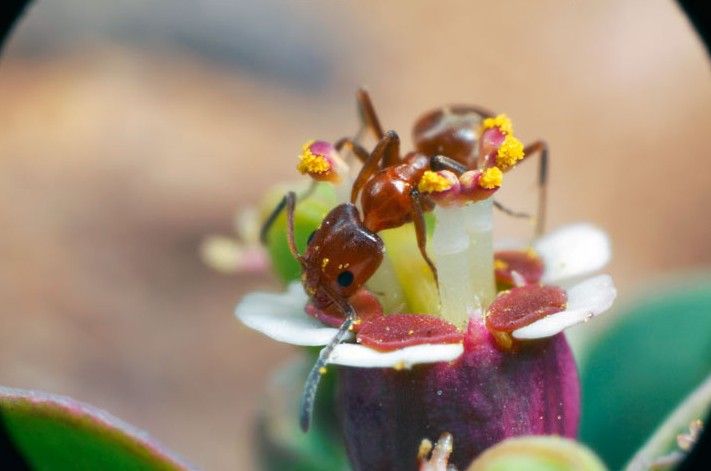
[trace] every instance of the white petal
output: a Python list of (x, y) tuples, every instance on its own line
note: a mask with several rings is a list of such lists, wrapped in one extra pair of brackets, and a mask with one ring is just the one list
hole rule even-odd
[(388, 352), (380, 352), (366, 346), (355, 344), (341, 344), (336, 346), (329, 359), (329, 363), (337, 365), (367, 368), (408, 368), (418, 364), (454, 361), (463, 353), (463, 346), (460, 342), (455, 344), (426, 344), (411, 346)]
[(534, 248), (544, 261), (545, 270), (542, 281), (546, 283), (555, 283), (565, 279), (576, 278), (595, 272), (605, 266), (611, 258), (610, 242), (605, 232), (594, 226), (586, 223), (564, 226), (546, 235), (534, 243)]
[(529, 325), (514, 331), (512, 336), (518, 339), (532, 339), (550, 337), (573, 325), (584, 322), (604, 312), (610, 308), (617, 294), (612, 278), (608, 275), (600, 275), (584, 281), (567, 290), (568, 301), (566, 310), (561, 312), (550, 315)]
[(247, 326), (277, 341), (303, 346), (320, 346), (328, 344), (336, 333), (337, 329), (324, 326), (321, 322), (305, 314), (304, 307), (308, 299), (300, 283), (296, 282), (289, 285), (288, 290), (283, 293), (251, 293), (244, 297), (236, 307), (235, 311), (236, 317)]

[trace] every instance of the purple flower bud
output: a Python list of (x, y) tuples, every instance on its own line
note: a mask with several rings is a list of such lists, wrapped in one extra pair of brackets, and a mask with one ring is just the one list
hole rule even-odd
[(416, 470), (418, 446), (425, 437), (434, 442), (443, 433), (453, 434), (455, 446), (450, 462), (463, 470), (478, 455), (491, 446), (511, 436), (553, 434), (575, 438), (579, 416), (579, 385), (575, 361), (565, 338), (561, 333), (548, 339), (516, 344), (512, 350), (501, 350), (482, 326), (472, 322), (464, 342), (466, 351), (455, 362), (418, 365), (410, 370), (342, 367), (338, 376), (337, 406), (347, 449), (352, 465), (357, 470)]

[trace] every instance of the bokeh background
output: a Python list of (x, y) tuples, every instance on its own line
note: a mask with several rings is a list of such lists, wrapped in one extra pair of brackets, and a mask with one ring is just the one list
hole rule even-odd
[[(512, 115), (523, 140), (545, 137), (552, 148), (550, 223), (590, 220), (610, 231), (616, 256), (610, 268), (625, 304), (684, 274), (702, 272), (711, 266), (711, 156), (705, 141), (711, 129), (711, 86), (705, 53), (682, 13), (671, 0), (458, 2), (420, 1), (315, 2), (184, 0), (102, 2), (56, 0), (34, 4), (11, 38), (0, 68), (0, 384), (47, 390), (93, 403), (146, 430), (198, 466), (209, 469), (250, 469), (252, 461), (251, 425), (268, 374), (292, 352), (241, 327), (232, 315), (233, 304), (248, 290), (277, 287), (271, 275), (220, 275), (202, 264), (197, 249), (206, 234), (230, 233), (234, 211), (258, 202), (265, 186), (294, 177), (295, 156), (304, 140), (352, 134), (357, 125), (353, 96), (357, 85), (368, 85), (385, 126), (407, 137), (414, 118), (428, 108), (450, 102), (476, 102)], [(515, 207), (533, 207), (533, 166), (526, 164), (502, 200)]]

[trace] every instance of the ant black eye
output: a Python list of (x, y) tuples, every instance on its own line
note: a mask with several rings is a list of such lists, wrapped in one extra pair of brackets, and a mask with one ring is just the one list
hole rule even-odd
[(307, 245), (309, 245), (311, 242), (316, 233), (316, 230), (315, 230), (311, 232), (311, 233), (308, 237), (307, 241)]
[(337, 282), (339, 286), (344, 287), (344, 288), (349, 286), (353, 283), (354, 277), (353, 273), (349, 271), (342, 271), (337, 277)]

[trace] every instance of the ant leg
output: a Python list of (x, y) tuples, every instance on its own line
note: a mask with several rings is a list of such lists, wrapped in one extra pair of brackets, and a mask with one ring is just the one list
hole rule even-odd
[(417, 189), (413, 189), (410, 193), (412, 210), (412, 215), (418, 246), (422, 256), (428, 265), (434, 277), (435, 282), (438, 283), (438, 276), (437, 269), (427, 253), (426, 248), (427, 237), (426, 232), (426, 226), (421, 201), (421, 195)]
[(548, 169), (549, 164), (548, 147), (544, 141), (539, 140), (527, 145), (524, 149), (524, 160), (536, 154), (540, 154), (538, 173), (538, 180), (537, 184), (539, 193), (538, 198), (538, 204), (535, 231), (535, 235), (539, 236), (543, 233), (545, 226), (547, 203), (547, 191)]
[(527, 213), (523, 212), (519, 212), (511, 209), (505, 206), (501, 203), (495, 200), (494, 199), (493, 204), (495, 208), (507, 215), (516, 218), (526, 218), (530, 219), (531, 215)]
[(455, 160), (445, 156), (441, 155), (436, 155), (431, 158), (430, 162), (430, 166), (433, 171), (447, 170), (451, 171), (457, 175), (460, 175), (468, 170), (466, 166)]
[(301, 428), (304, 432), (308, 431), (312, 419), (315, 402), (316, 394), (321, 377), (325, 373), (325, 369), (332, 352), (337, 345), (342, 343), (346, 338), (356, 318), (356, 313), (352, 306), (344, 299), (334, 295), (327, 291), (332, 298), (345, 314), (345, 319), (332, 339), (320, 352), (317, 360), (308, 375), (305, 384), (301, 400), (300, 415), (300, 424)]
[(260, 241), (262, 245), (266, 245), (268, 241), (267, 238), (268, 233), (276, 220), (280, 215), (282, 211), (286, 208), (287, 202), (287, 196), (284, 196), (272, 211), (268, 217), (262, 225), (260, 231)]
[(362, 87), (357, 90), (356, 96), (358, 107), (360, 117), (364, 127), (372, 131), (378, 140), (382, 139), (385, 136), (383, 130), (370, 98), (369, 93)]
[(370, 155), (368, 151), (359, 144), (352, 139), (347, 137), (339, 139), (334, 146), (339, 153), (344, 147), (348, 147), (356, 156), (361, 162), (361, 163), (365, 163), (368, 159)]
[(362, 188), (372, 175), (379, 170), (381, 161), (388, 162), (394, 158), (399, 163), (399, 146), (400, 142), (399, 137), (395, 131), (387, 131), (382, 139), (378, 143), (373, 151), (365, 162), (360, 170), (358, 175), (354, 181), (351, 193), (351, 203), (355, 204), (359, 193)]
[[(443, 170), (450, 170), (456, 174), (460, 175), (467, 170), (466, 166), (452, 159), (441, 155), (438, 155), (431, 158), (430, 165), (432, 170), (436, 171)], [(512, 210), (494, 199), (493, 203), (495, 208), (512, 217), (519, 218), (532, 218), (529, 214)]]

